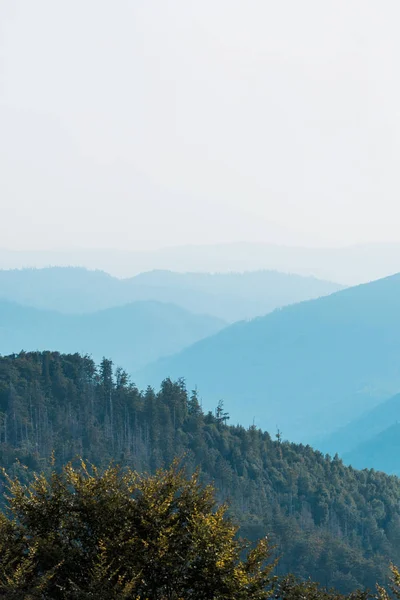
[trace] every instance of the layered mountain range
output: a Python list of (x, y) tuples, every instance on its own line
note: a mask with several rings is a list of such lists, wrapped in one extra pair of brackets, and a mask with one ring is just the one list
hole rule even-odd
[(101, 310), (139, 301), (153, 301), (171, 303), (197, 314), (207, 314), (230, 322), (251, 318), (268, 313), (278, 307), (326, 295), (343, 288), (338, 284), (313, 278), (265, 270), (239, 273), (179, 273), (168, 271), (155, 271), (145, 272), (129, 279), (119, 279), (101, 271), (92, 271), (81, 268), (66, 268), (55, 267), (42, 269), (0, 270), (0, 298), (36, 308), (55, 310), (66, 313), (86, 313)]
[(236, 323), (184, 350), (179, 354), (150, 366), (136, 376), (138, 383), (146, 381), (154, 382), (165, 376), (186, 378), (189, 386), (197, 385), (213, 403), (224, 397), (229, 402), (233, 421), (248, 424), (255, 423), (270, 430), (278, 428), (290, 439), (306, 442), (311, 442), (329, 434), (400, 391), (400, 274), (381, 280), (347, 289), (322, 298), (288, 306), (251, 321)]
[(76, 268), (49, 268), (0, 271), (0, 353), (8, 354), (26, 350), (55, 350), (91, 354), (98, 362), (104, 356), (112, 356), (114, 361), (132, 374), (138, 385), (156, 384), (165, 377), (185, 378), (190, 388), (198, 387), (204, 397), (204, 409), (211, 408), (222, 398), (229, 404), (231, 421), (247, 425), (254, 423), (271, 431), (280, 430), (285, 438), (313, 444), (332, 455), (337, 452), (350, 464), (400, 473), (394, 444), (400, 413), (400, 320), (398, 308), (400, 300), (400, 274), (345, 290), (338, 285), (313, 278), (267, 271), (217, 274), (152, 271), (122, 281), (103, 272)]

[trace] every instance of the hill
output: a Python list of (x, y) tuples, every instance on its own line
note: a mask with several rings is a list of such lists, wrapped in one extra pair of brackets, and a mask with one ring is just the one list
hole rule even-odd
[(366, 412), (345, 426), (335, 431), (330, 435), (325, 438), (316, 441), (318, 448), (325, 452), (333, 453), (337, 452), (341, 455), (345, 455), (361, 445), (371, 440), (390, 427), (400, 421), (400, 394), (397, 394), (381, 403), (374, 408)]
[(165, 380), (157, 392), (149, 387), (141, 393), (121, 370), (113, 371), (111, 362), (105, 359), (98, 368), (88, 357), (42, 352), (0, 357), (0, 461), (9, 472), (25, 480), (30, 477), (33, 469), (46, 471), (50, 466), (53, 449), (57, 467), (78, 454), (100, 466), (105, 465), (112, 459), (142, 471), (153, 472), (160, 467), (169, 465), (176, 456), (182, 457), (189, 473), (198, 467), (203, 481), (216, 483), (219, 500), (229, 500), (230, 514), (241, 524), (241, 534), (252, 540), (267, 535), (281, 557), (280, 574), (291, 571), (303, 577), (311, 576), (327, 587), (334, 586), (346, 593), (359, 586), (373, 587), (376, 581), (385, 583), (389, 559), (400, 563), (400, 480), (372, 471), (358, 471), (344, 466), (338, 458), (331, 459), (307, 446), (275, 440), (255, 427), (228, 426), (229, 415), (221, 404), (211, 413), (203, 414), (197, 393), (188, 394), (182, 381)]
[(135, 376), (137, 381), (154, 383), (169, 375), (173, 378), (186, 376), (189, 386), (198, 385), (210, 402), (215, 403), (221, 398), (228, 399), (233, 421), (249, 425), (255, 417), (256, 424), (274, 431), (278, 426), (288, 438), (300, 441), (309, 441), (330, 433), (397, 392), (400, 388), (400, 274), (385, 279), (341, 291), (326, 297), (282, 308), (264, 317), (234, 324), (215, 335), (199, 342), (176, 355), (153, 365)]
[(167, 247), (150, 251), (127, 251), (107, 249), (83, 249), (60, 251), (13, 251), (0, 249), (0, 268), (11, 269), (28, 267), (67, 266), (82, 266), (92, 269), (101, 269), (120, 277), (130, 277), (141, 272), (155, 270), (169, 270), (181, 272), (218, 272), (275, 270), (286, 273), (294, 273), (305, 276), (314, 276), (324, 280), (336, 281), (346, 285), (353, 285), (392, 275), (400, 270), (400, 243), (380, 243), (362, 244), (345, 247), (307, 247), (269, 243), (243, 243), (210, 244)]
[(0, 353), (5, 354), (18, 352), (22, 349), (27, 350), (59, 349), (64, 352), (73, 352), (76, 348), (83, 353), (89, 353), (99, 361), (107, 352), (112, 352), (119, 364), (132, 371), (158, 358), (178, 351), (186, 346), (223, 328), (225, 324), (222, 320), (205, 315), (194, 315), (174, 305), (157, 302), (138, 302), (89, 314), (77, 315), (66, 315), (52, 311), (41, 310), (22, 306), (6, 301), (0, 301)]
[(312, 278), (269, 271), (212, 274), (204, 273), (176, 273), (168, 271), (156, 271), (144, 273), (128, 279), (118, 279), (100, 271), (91, 271), (81, 268), (67, 268), (55, 267), (46, 269), (31, 269), (0, 271), (0, 298), (37, 308), (55, 310), (67, 313), (91, 312), (138, 301), (157, 301), (171, 303), (198, 314), (209, 314), (231, 322), (268, 313), (278, 307), (296, 302), (329, 294), (342, 288), (337, 284)]
[(343, 460), (348, 464), (358, 469), (373, 469), (390, 474), (400, 475), (400, 423), (397, 422), (375, 436), (357, 446), (352, 450), (344, 455)]

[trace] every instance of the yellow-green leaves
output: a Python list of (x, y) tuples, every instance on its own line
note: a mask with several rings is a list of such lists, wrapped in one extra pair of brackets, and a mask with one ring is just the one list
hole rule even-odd
[(242, 560), (243, 546), (236, 538), (237, 529), (225, 516), (226, 506), (216, 508), (213, 488), (200, 485), (197, 473), (187, 479), (176, 463), (170, 470), (160, 470), (153, 476), (142, 476), (131, 470), (122, 470), (112, 465), (102, 473), (82, 462), (76, 467), (69, 463), (60, 473), (52, 472), (49, 477), (37, 474), (30, 485), (23, 485), (16, 479), (8, 479), (10, 518), (0, 516), (0, 548), (4, 549), (0, 557), (0, 593), (22, 593), (24, 598), (69, 598), (179, 600), (263, 599), (269, 597), (268, 587), (272, 565), (265, 565), (269, 555), (266, 541), (262, 542)]

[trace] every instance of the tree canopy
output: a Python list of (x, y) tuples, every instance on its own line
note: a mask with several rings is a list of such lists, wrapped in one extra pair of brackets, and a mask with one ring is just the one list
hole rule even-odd
[[(77, 467), (70, 463), (60, 471), (37, 475), (27, 484), (4, 473), (7, 484), (7, 511), (0, 515), (0, 596), (13, 600), (225, 600), (264, 600), (271, 598), (282, 600), (349, 600), (389, 600), (389, 593), (382, 588), (373, 596), (367, 592), (355, 591), (346, 596), (325, 589), (310, 581), (301, 581), (290, 575), (280, 578), (272, 574), (277, 561), (271, 561), (271, 553), (266, 537), (252, 546), (237, 537), (238, 529), (226, 515), (226, 506), (217, 506), (213, 487), (200, 485), (198, 473), (187, 478), (176, 462), (169, 470), (160, 470), (154, 475), (141, 475), (131, 469), (111, 465), (103, 473), (81, 461)], [(398, 570), (392, 566), (394, 596), (399, 597), (400, 576)]]
[(70, 463), (59, 472), (53, 471), (50, 476), (36, 475), (31, 483), (24, 485), (17, 479), (8, 479), (8, 516), (2, 515), (0, 521), (0, 594), (8, 598), (97, 599), (205, 600), (262, 599), (270, 596), (269, 587), (273, 565), (269, 561), (269, 549), (265, 539), (250, 549), (236, 538), (237, 529), (226, 516), (226, 506), (216, 506), (212, 487), (200, 485), (197, 473), (186, 479), (176, 465), (165, 471), (159, 471), (153, 476), (142, 476), (132, 470), (111, 466), (102, 473), (82, 462), (78, 469)]

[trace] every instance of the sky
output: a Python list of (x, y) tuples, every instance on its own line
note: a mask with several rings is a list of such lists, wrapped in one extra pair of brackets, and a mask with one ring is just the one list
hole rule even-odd
[(400, 6), (397, 0), (229, 0), (67, 0), (0, 0), (0, 247), (12, 249), (85, 248), (150, 249), (165, 246), (251, 241), (298, 245), (340, 245), (379, 241), (400, 241), (400, 38), (398, 34)]

